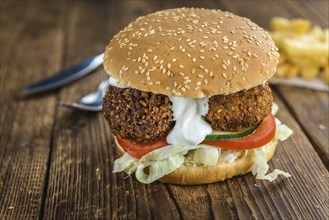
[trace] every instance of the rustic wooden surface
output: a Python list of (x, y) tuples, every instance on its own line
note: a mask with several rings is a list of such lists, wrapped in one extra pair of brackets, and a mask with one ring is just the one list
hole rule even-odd
[(72, 2), (58, 1), (24, 3), (20, 1), (1, 1), (0, 14), (0, 102), (1, 121), (0, 134), (0, 219), (136, 219), (252, 219), (329, 219), (329, 213), (329, 148), (328, 137), (329, 121), (328, 116), (329, 106), (328, 93), (319, 92), (283, 86), (272, 87), (275, 100), (280, 106), (278, 117), (296, 132), (291, 138), (280, 144), (269, 166), (283, 169), (292, 174), (291, 178), (278, 180), (272, 183), (257, 180), (250, 174), (220, 183), (198, 186), (181, 186), (158, 183), (143, 185), (136, 181), (134, 177), (112, 173), (113, 160), (118, 157), (114, 149), (109, 130), (101, 113), (94, 114), (77, 112), (57, 107), (58, 100), (73, 101), (93, 90), (100, 81), (106, 77), (101, 67), (93, 73), (63, 88), (44, 94), (27, 98), (19, 97), (16, 92), (22, 86), (50, 75), (91, 55), (101, 52), (112, 36), (131, 21), (139, 16), (161, 9), (186, 6), (216, 8), (229, 11), (249, 18), (267, 29), (272, 16), (301, 17), (309, 19), (324, 27), (328, 27), (328, 1), (221, 1), (217, 0), (189, 1), (136, 1), (76, 1)]

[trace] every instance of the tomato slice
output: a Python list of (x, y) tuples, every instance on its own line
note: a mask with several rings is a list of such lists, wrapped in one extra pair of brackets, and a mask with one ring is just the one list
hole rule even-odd
[[(255, 148), (263, 146), (270, 142), (274, 137), (276, 128), (275, 119), (273, 115), (269, 114), (262, 122), (258, 127), (253, 133), (241, 138), (228, 140), (214, 141), (206, 140), (201, 143), (219, 147), (224, 149), (237, 150), (242, 150)], [(148, 144), (140, 143), (135, 143), (129, 140), (116, 137), (118, 142), (124, 150), (132, 156), (137, 157), (135, 158), (140, 158), (146, 154), (154, 150), (168, 145), (165, 137), (154, 142)]]
[(207, 140), (202, 142), (202, 143), (222, 148), (232, 150), (242, 150), (255, 148), (263, 146), (270, 142), (274, 137), (275, 135), (276, 126), (275, 121), (275, 117), (271, 114), (269, 114), (262, 122), (259, 126), (253, 133), (239, 139), (235, 139), (218, 141), (213, 141)]
[(140, 158), (146, 154), (154, 150), (168, 145), (168, 144), (165, 137), (154, 142), (146, 144), (144, 143), (133, 143), (132, 141), (125, 139), (121, 139), (118, 137), (116, 137), (118, 142), (125, 151), (132, 156), (138, 158)]

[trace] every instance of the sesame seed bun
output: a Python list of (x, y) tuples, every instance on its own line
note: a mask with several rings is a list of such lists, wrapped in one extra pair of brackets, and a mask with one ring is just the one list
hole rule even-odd
[(218, 10), (214, 10), (194, 8), (179, 8), (160, 11), (137, 19), (113, 37), (106, 49), (104, 59), (104, 67), (108, 74), (117, 79), (123, 84), (127, 84), (133, 88), (149, 92), (158, 93), (170, 96), (178, 96), (192, 98), (208, 97), (219, 94), (228, 94), (251, 88), (266, 82), (275, 72), (279, 55), (276, 47), (269, 34), (247, 18), (240, 17), (231, 13)]
[[(254, 151), (252, 150), (248, 150), (245, 156), (237, 158), (233, 163), (226, 161), (218, 161), (218, 164), (214, 166), (193, 166), (190, 164), (185, 163), (180, 167), (176, 170), (168, 174), (160, 179), (161, 182), (174, 184), (185, 185), (194, 185), (205, 184), (223, 181), (230, 178), (250, 172), (252, 169), (253, 164), (255, 160)], [(274, 139), (268, 143), (265, 152), (268, 161), (272, 158), (275, 152), (278, 140)], [(119, 145), (116, 138), (115, 139), (116, 146), (118, 154), (122, 155), (125, 153), (124, 149)]]

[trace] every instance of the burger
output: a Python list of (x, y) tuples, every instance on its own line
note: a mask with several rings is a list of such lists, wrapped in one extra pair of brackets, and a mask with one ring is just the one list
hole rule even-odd
[(271, 90), (267, 82), (275, 72), (279, 56), (278, 50), (268, 33), (248, 19), (224, 11), (195, 8), (180, 8), (160, 11), (139, 18), (115, 35), (106, 48), (104, 59), (104, 67), (109, 76), (109, 86), (103, 101), (103, 112), (114, 138), (117, 150), (121, 157), (114, 162), (114, 172), (125, 172), (129, 175), (135, 173), (137, 180), (143, 183), (150, 183), (157, 180), (168, 183), (188, 185), (203, 184), (221, 181), (252, 171), (257, 179), (275, 180), (279, 174), (289, 177), (288, 173), (276, 169), (272, 173), (266, 174), (269, 168), (267, 161), (271, 159), (275, 151), (278, 140), (284, 140), (290, 136), (292, 131), (273, 116), (274, 111)]

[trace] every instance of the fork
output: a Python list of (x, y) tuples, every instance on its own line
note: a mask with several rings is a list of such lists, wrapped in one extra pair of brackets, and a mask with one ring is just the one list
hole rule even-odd
[(71, 103), (69, 103), (61, 101), (58, 103), (59, 106), (66, 107), (78, 110), (86, 111), (97, 112), (102, 110), (102, 100), (105, 94), (107, 88), (109, 84), (109, 79), (104, 79), (99, 85), (97, 89), (93, 92), (83, 97), (78, 101)]

